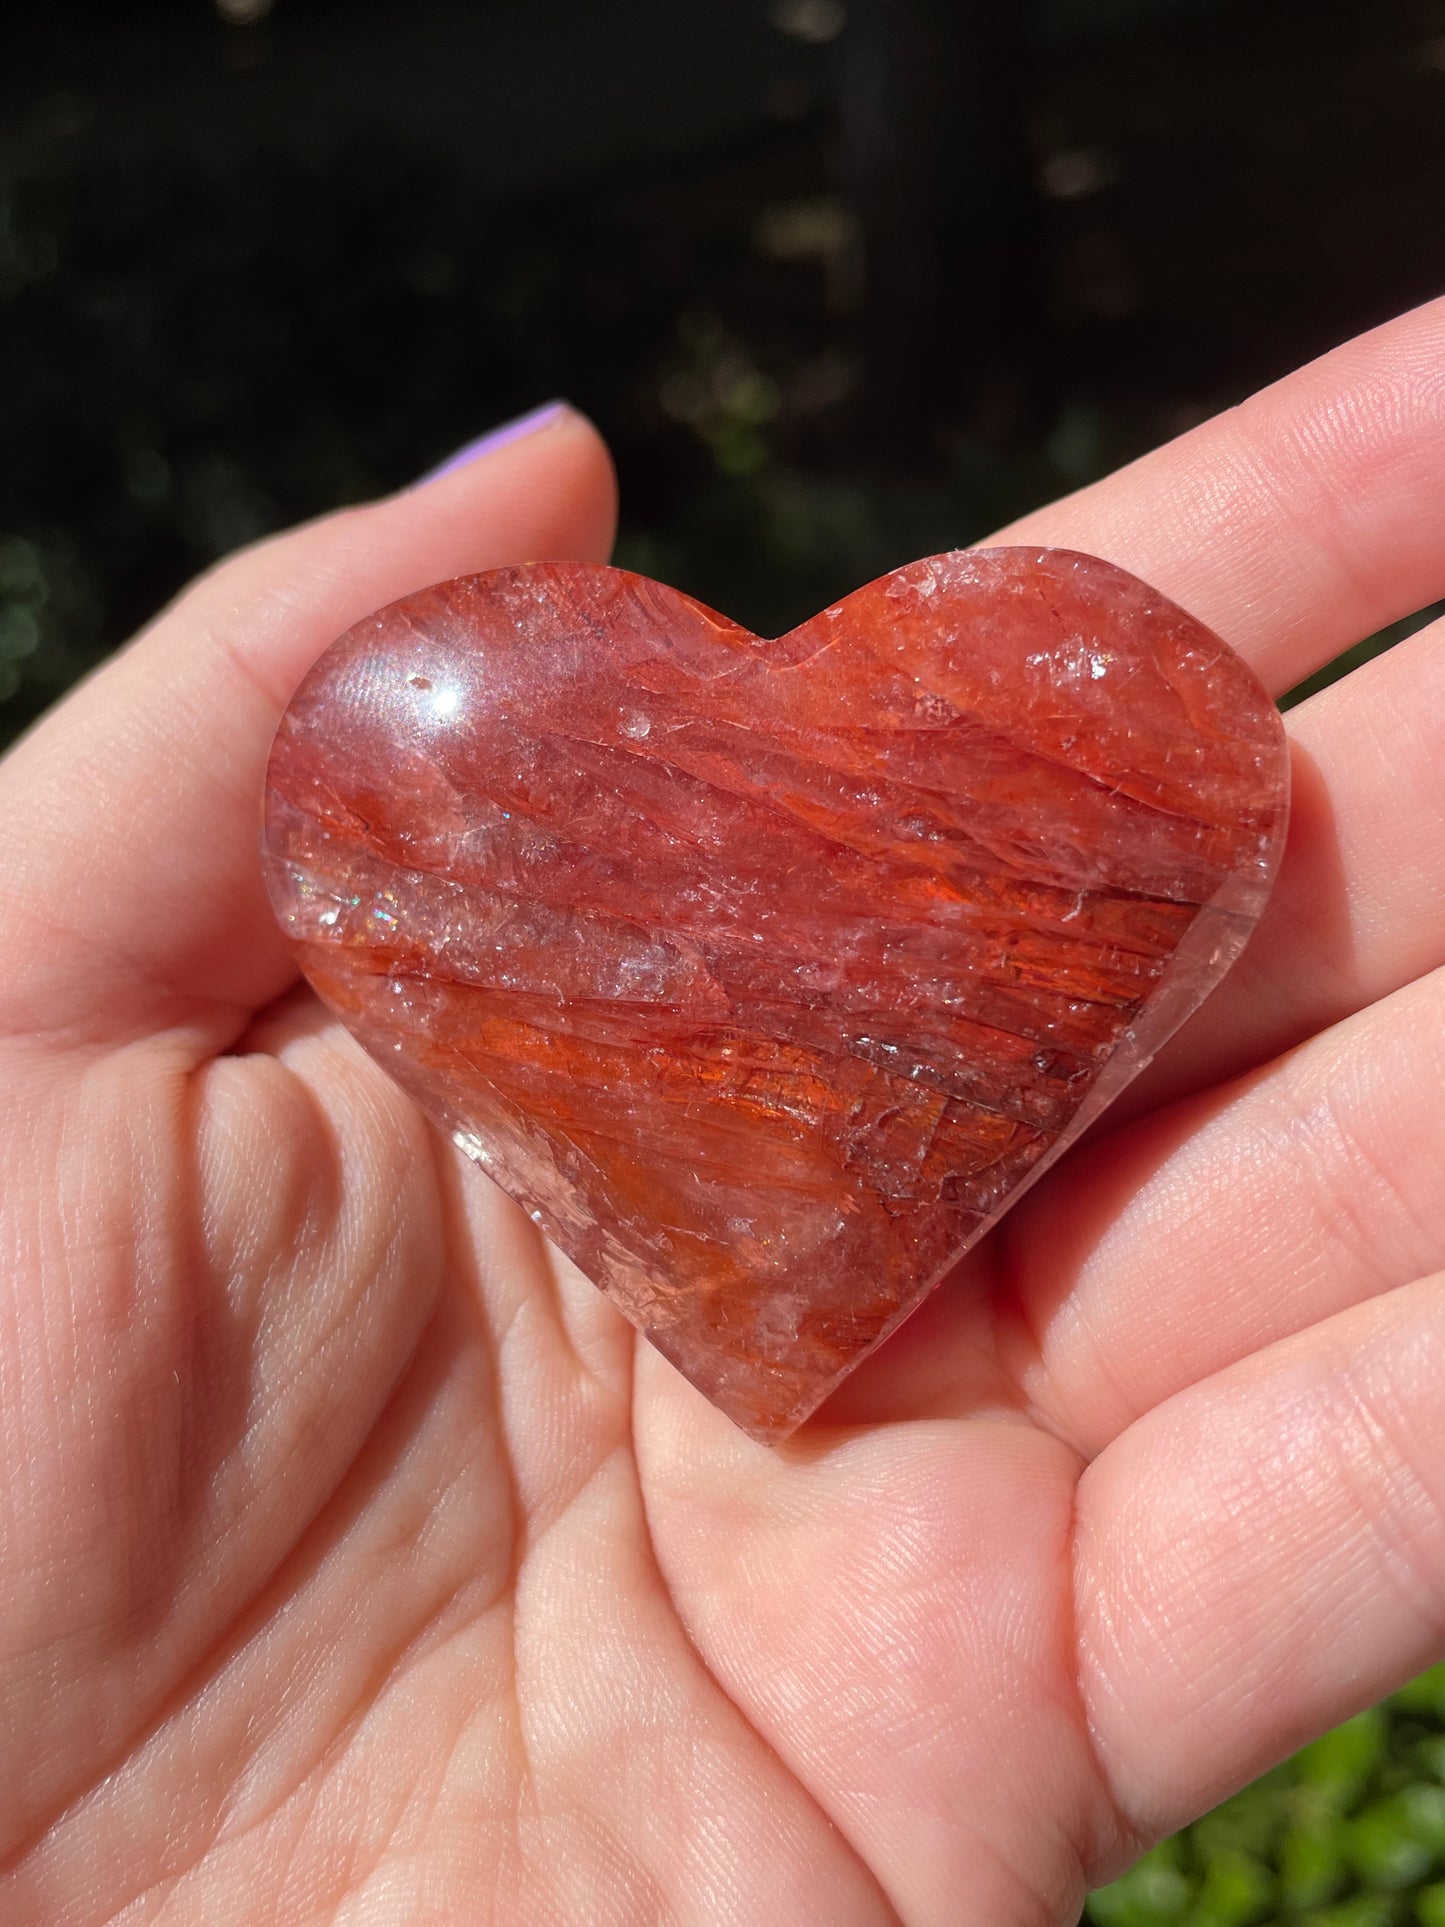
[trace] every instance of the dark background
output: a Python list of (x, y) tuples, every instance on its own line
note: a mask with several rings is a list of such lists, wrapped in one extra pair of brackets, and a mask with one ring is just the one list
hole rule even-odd
[[(622, 559), (774, 631), (893, 564), (975, 539), (1015, 513), (1115, 466), (1359, 329), (1445, 289), (1445, 0), (571, 0), (157, 0), (124, 6), (55, 0), (0, 27), (0, 744), (217, 554), (302, 516), (402, 485), (491, 424), (558, 394), (591, 412), (616, 450), (623, 492)], [(1445, 1927), (1445, 1670), (1339, 1731), (1164, 1847), (1090, 1907), (1114, 1927), (1311, 1922), (1317, 1927)]]
[(0, 741), (218, 553), (303, 515), (400, 485), (489, 424), (558, 393), (589, 409), (612, 440), (622, 472), (625, 562), (672, 580), (763, 629), (784, 626), (889, 565), (976, 538), (1014, 512), (1113, 466), (1348, 334), (1445, 287), (1445, 0), (1193, 0), (478, 0), (157, 0), (125, 7), (59, 0), (11, 25), (0, 48)]

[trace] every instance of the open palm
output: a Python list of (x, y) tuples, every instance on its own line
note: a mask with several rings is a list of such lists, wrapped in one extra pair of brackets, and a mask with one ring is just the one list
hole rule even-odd
[[(10, 856), (0, 891), (0, 1919), (12, 1924), (122, 1921), (647, 1923), (1059, 1927), (1143, 1845), (1445, 1650), (1445, 1278), (1445, 900), (1445, 640), (1427, 630), (1291, 713), (1297, 810), (1277, 895), (1241, 966), (1134, 1091), (790, 1445), (772, 1453), (739, 1435), (661, 1362), (511, 1204), (454, 1153), (296, 983), (263, 899), (256, 845), (261, 769), (285, 697), (326, 642), (369, 609), (431, 581), (525, 556), (605, 554), (613, 511), (607, 458), (584, 422), (569, 416), (439, 482), (302, 530), (226, 563), (46, 721), (0, 768)], [(1445, 595), (1445, 303), (1401, 319), (1004, 537), (1088, 549), (1130, 566), (1222, 632), (1281, 690), (1375, 628)]]

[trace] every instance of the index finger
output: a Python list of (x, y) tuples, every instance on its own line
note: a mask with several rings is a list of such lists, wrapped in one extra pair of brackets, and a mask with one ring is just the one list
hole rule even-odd
[(1203, 620), (1245, 657), (1273, 693), (1280, 694), (1362, 638), (1445, 595), (1445, 545), (1440, 538), (1439, 503), (1445, 490), (1445, 303), (1442, 298), (1360, 336), (1118, 472), (1011, 525), (989, 541), (1075, 547), (1130, 569)]

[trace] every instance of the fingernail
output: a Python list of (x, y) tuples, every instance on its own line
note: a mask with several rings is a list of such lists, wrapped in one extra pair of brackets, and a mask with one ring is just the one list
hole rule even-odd
[(433, 481), (457, 471), (547, 427), (569, 412), (568, 404), (561, 399), (550, 401), (496, 427), (464, 446), (420, 478), (418, 485)]

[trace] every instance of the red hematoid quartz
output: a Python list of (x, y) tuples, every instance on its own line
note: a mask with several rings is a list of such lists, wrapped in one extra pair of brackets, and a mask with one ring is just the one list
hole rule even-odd
[(778, 641), (764, 641), (667, 587), (623, 571), (570, 563), (523, 565), (433, 587), (367, 618), (326, 652), (288, 707), (270, 762), (264, 851), (272, 899), (309, 980), (362, 1043), (708, 1397), (756, 1438), (779, 1440), (803, 1420), (1128, 1081), (1226, 971), (1259, 917), (1280, 852), (1287, 811), (1287, 761), (1279, 714), (1248, 669), (1202, 624), (1117, 567), (1070, 552), (1005, 549), (934, 556), (871, 583)]

